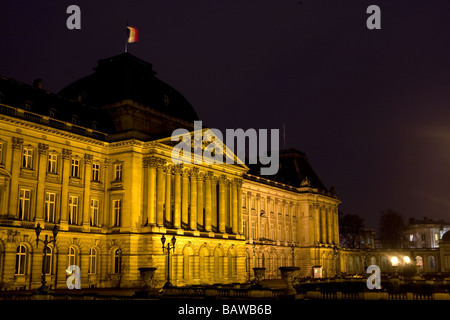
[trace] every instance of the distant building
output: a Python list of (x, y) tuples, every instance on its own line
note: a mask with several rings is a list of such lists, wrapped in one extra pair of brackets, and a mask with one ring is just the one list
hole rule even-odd
[(408, 248), (439, 248), (439, 242), (442, 238), (443, 234), (449, 230), (450, 230), (450, 223), (444, 222), (443, 220), (435, 221), (426, 217), (422, 220), (417, 220), (411, 217), (408, 224), (403, 232), (404, 246)]

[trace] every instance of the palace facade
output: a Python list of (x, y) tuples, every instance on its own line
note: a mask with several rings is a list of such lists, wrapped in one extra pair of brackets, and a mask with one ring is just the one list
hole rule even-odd
[[(199, 161), (175, 165), (170, 155), (174, 144), (170, 137), (174, 129), (185, 128), (192, 132), (194, 121), (198, 119), (196, 112), (181, 94), (157, 78), (150, 64), (129, 54), (124, 54), (100, 61), (94, 73), (71, 84), (56, 95), (43, 89), (41, 80), (29, 85), (0, 76), (0, 284), (2, 289), (34, 289), (40, 286), (41, 274), (45, 269), (47, 285), (53, 288), (66, 288), (67, 266), (74, 265), (81, 267), (81, 288), (138, 287), (143, 284), (138, 269), (142, 267), (157, 267), (155, 278), (158, 285), (163, 285), (167, 278), (168, 262), (170, 280), (175, 285), (227, 283), (243, 283), (251, 278), (253, 266), (265, 266), (267, 279), (279, 277), (278, 266), (301, 266), (301, 276), (312, 276), (313, 266), (322, 266), (324, 275), (331, 276), (346, 268), (339, 261), (338, 200), (333, 190), (327, 190), (310, 166), (305, 155), (295, 149), (280, 153), (281, 168), (277, 177), (263, 177), (241, 164), (209, 164)], [(37, 243), (35, 229), (38, 224), (42, 229), (40, 239), (47, 235), (51, 241), (43, 267), (43, 243)], [(169, 256), (162, 249), (162, 236), (169, 242), (175, 237), (175, 248)], [(55, 240), (52, 233), (56, 224), (58, 231)]]

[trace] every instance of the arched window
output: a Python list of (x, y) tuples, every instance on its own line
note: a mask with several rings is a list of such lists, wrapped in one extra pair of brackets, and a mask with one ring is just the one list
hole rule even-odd
[(22, 244), (17, 247), (16, 254), (15, 273), (17, 275), (25, 275), (26, 271), (27, 259), (27, 248), (23, 245)]
[(433, 256), (429, 256), (428, 259), (430, 271), (435, 271), (435, 267), (436, 265), (435, 261), (435, 257)]
[(97, 252), (95, 248), (91, 248), (89, 252), (89, 262), (88, 273), (90, 274), (94, 274), (96, 273), (97, 261)]
[(370, 264), (372, 265), (376, 265), (377, 264), (376, 261), (376, 257), (375, 256), (371, 256), (370, 260)]
[(70, 247), (69, 249), (68, 258), (68, 266), (72, 265), (76, 265), (76, 251), (74, 247)]
[(228, 252), (228, 276), (229, 280), (236, 280), (237, 272), (237, 258), (236, 253), (234, 249), (230, 249)]
[(423, 258), (421, 256), (417, 256), (415, 257), (416, 265), (422, 273), (423, 269)]
[(46, 255), (42, 254), (45, 256), (45, 273), (47, 274), (51, 274), (52, 272), (52, 249), (51, 247), (47, 247), (45, 254)]
[(121, 273), (121, 263), (122, 265), (121, 256), (121, 251), (119, 248), (114, 250), (113, 263), (114, 261), (113, 268), (113, 272), (114, 274), (118, 274)]

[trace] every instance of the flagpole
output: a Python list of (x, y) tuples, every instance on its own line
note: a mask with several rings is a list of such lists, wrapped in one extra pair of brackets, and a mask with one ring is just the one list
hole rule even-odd
[(126, 28), (126, 38), (125, 49), (125, 53), (127, 53), (128, 37), (128, 21), (127, 19)]

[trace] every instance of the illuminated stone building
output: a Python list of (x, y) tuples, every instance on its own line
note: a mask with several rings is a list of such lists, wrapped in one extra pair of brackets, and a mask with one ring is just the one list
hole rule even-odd
[(150, 64), (129, 54), (124, 54), (100, 61), (94, 73), (71, 84), (57, 94), (42, 89), (42, 82), (38, 80), (32, 86), (0, 76), (0, 284), (3, 289), (34, 289), (40, 285), (43, 257), (42, 244), (36, 245), (35, 227), (39, 224), (43, 229), (41, 236), (52, 236), (51, 231), (56, 224), (59, 230), (55, 243), (47, 253), (47, 285), (53, 288), (66, 288), (66, 269), (70, 264), (81, 267), (81, 287), (137, 287), (142, 284), (138, 268), (155, 266), (157, 286), (164, 284), (167, 274), (167, 254), (162, 251), (161, 236), (169, 241), (176, 236), (176, 250), (170, 254), (170, 280), (175, 285), (226, 283), (242, 283), (247, 281), (253, 266), (267, 266), (267, 277), (277, 277), (278, 266), (294, 264), (301, 267), (302, 276), (311, 276), (313, 265), (323, 265), (326, 274), (334, 274), (337, 269), (335, 250), (338, 243), (337, 208), (339, 201), (333, 191), (327, 191), (310, 167), (304, 154), (293, 150), (281, 155), (281, 171), (300, 165), (294, 181), (279, 182), (283, 175), (268, 179), (248, 172), (248, 166), (235, 164), (174, 164), (170, 158), (174, 143), (170, 137), (174, 129), (185, 128), (192, 132), (197, 113), (181, 94), (157, 78)]
[(247, 272), (253, 266), (266, 268), (266, 278), (279, 278), (278, 266), (296, 266), (301, 268), (299, 275), (305, 277), (312, 276), (312, 266), (321, 266), (325, 276), (334, 276), (338, 269), (337, 254), (336, 250), (339, 249), (338, 211), (339, 202), (333, 189), (327, 190), (322, 182), (309, 164), (305, 154), (294, 149), (289, 149), (280, 152), (280, 171), (274, 176), (261, 177), (257, 172), (247, 174), (244, 180), (242, 197), (244, 205), (243, 212), (244, 234), (248, 238), (247, 253)]

